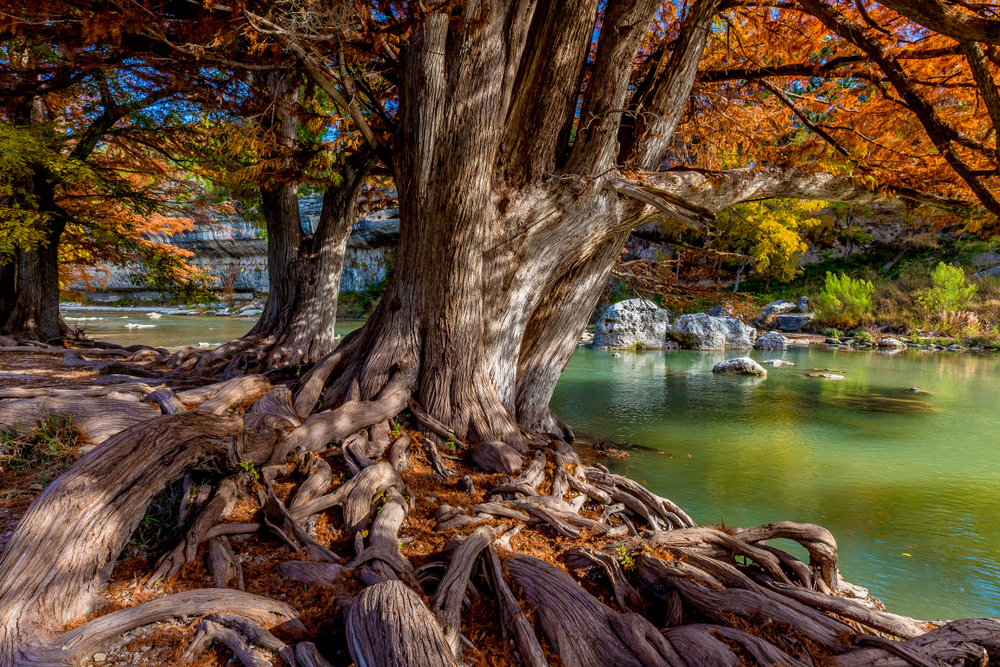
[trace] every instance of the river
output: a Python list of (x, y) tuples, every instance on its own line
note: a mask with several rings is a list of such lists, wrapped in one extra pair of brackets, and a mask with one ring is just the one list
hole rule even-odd
[[(766, 379), (712, 375), (713, 363), (736, 354), (678, 351), (613, 354), (579, 346), (553, 394), (552, 408), (580, 432), (632, 445), (628, 459), (607, 459), (608, 468), (624, 471), (680, 505), (700, 524), (755, 525), (784, 520), (819, 523), (831, 530), (838, 541), (841, 571), (847, 580), (868, 588), (895, 612), (928, 619), (1000, 615), (1000, 357), (967, 354), (902, 352), (894, 354), (801, 347), (781, 353), (751, 353), (756, 359), (783, 358), (797, 365), (770, 368)], [(103, 318), (69, 323), (87, 326), (90, 336), (126, 345), (140, 343), (173, 348), (201, 343), (217, 344), (242, 335), (254, 324), (251, 320), (166, 315), (155, 321), (141, 314), (74, 312), (67, 316)], [(833, 381), (807, 377), (815, 369), (839, 370), (846, 380)], [(361, 322), (341, 322), (336, 329), (342, 334), (359, 327)], [(927, 393), (909, 392), (915, 386)]]

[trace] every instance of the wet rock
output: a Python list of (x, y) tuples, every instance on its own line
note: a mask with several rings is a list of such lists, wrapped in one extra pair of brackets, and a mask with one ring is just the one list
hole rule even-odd
[(779, 359), (769, 359), (758, 362), (762, 365), (783, 366), (796, 366), (793, 362), (788, 361)]
[(829, 345), (839, 345), (841, 344), (841, 340), (837, 338), (829, 337), (831, 338), (826, 338), (825, 342)]
[(738, 319), (730, 317), (713, 317), (704, 313), (684, 315), (676, 320), (670, 330), (670, 337), (677, 341), (684, 348), (700, 350), (752, 349), (755, 330)]
[(787, 345), (785, 340), (781, 335), (776, 332), (770, 332), (757, 339), (757, 340), (754, 344), (754, 348), (760, 350), (787, 350)]
[(713, 367), (712, 372), (722, 374), (754, 375), (763, 376), (767, 376), (767, 370), (751, 358), (747, 357), (738, 358), (730, 359), (720, 362)]
[(613, 349), (628, 349), (632, 348), (655, 349), (664, 349), (669, 321), (668, 312), (645, 299), (630, 299), (611, 305), (595, 326), (593, 344), (594, 348)]
[(886, 348), (905, 348), (906, 344), (898, 339), (890, 337), (883, 337), (879, 342), (879, 347)]
[(808, 377), (811, 377), (829, 380), (842, 380), (847, 379), (843, 375), (828, 373), (810, 373)]
[(802, 295), (797, 301), (797, 305), (799, 312), (804, 313), (808, 312), (808, 297)]

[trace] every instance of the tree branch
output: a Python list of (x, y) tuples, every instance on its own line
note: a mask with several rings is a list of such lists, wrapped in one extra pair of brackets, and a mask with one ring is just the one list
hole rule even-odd
[(867, 54), (882, 70), (887, 78), (922, 124), (929, 137), (948, 163), (976, 195), (985, 207), (995, 214), (1000, 215), (1000, 203), (956, 152), (949, 136), (950, 127), (939, 117), (933, 108), (916, 89), (897, 60), (878, 41), (873, 38), (860, 26), (847, 19), (831, 6), (822, 0), (800, 0), (800, 4), (811, 14), (821, 21), (827, 28), (853, 44)]
[(972, 41), (996, 45), (1000, 45), (1000, 21), (990, 19), (946, 6), (937, 0), (878, 0), (882, 4), (908, 19), (933, 31), (946, 35), (959, 42)]

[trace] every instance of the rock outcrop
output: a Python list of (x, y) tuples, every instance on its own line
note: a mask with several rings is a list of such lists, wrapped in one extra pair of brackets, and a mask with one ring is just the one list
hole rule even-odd
[(884, 348), (906, 348), (907, 344), (898, 339), (890, 337), (883, 337), (879, 342), (879, 347)]
[(776, 332), (770, 332), (757, 339), (754, 344), (754, 348), (760, 350), (780, 351), (788, 349), (784, 338)]
[(754, 321), (754, 326), (763, 326), (770, 318), (794, 311), (798, 307), (796, 303), (779, 299), (768, 304), (765, 308), (757, 317)]
[(670, 336), (685, 348), (699, 350), (752, 349), (755, 330), (738, 319), (731, 317), (713, 317), (705, 313), (682, 315), (676, 320), (670, 330)]
[(666, 345), (666, 338), (669, 321), (668, 312), (648, 300), (637, 298), (615, 303), (605, 312), (595, 326), (593, 344), (594, 348), (613, 349), (664, 349)]
[(712, 372), (722, 374), (754, 375), (761, 376), (767, 376), (767, 371), (765, 368), (749, 357), (738, 358), (730, 359), (720, 362), (713, 367)]

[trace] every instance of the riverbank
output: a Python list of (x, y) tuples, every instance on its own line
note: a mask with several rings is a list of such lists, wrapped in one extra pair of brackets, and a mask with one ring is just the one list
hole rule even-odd
[[(135, 383), (118, 398), (89, 398), (110, 406), (174, 405), (169, 415), (140, 417), (137, 423), (105, 441), (50, 485), (31, 516), (47, 517), (65, 502), (90, 506), (76, 540), (57, 551), (59, 559), (45, 566), (68, 601), (82, 588), (102, 590), (105, 606), (70, 624), (84, 642), (69, 644), (75, 660), (119, 664), (161, 664), (178, 659), (194, 638), (191, 624), (174, 621), (197, 589), (229, 587), (231, 599), (193, 615), (237, 609), (245, 616), (263, 608), (282, 615), (268, 634), (245, 621), (235, 627), (234, 642), (252, 641), (277, 653), (306, 644), (342, 665), (359, 646), (348, 641), (374, 622), (386, 643), (439, 625), (471, 639), (462, 659), (476, 665), (514, 664), (517, 653), (572, 655), (559, 638), (574, 632), (573, 646), (618, 647), (623, 660), (637, 660), (665, 640), (690, 665), (702, 651), (767, 650), (771, 661), (791, 662), (782, 652), (808, 638), (810, 648), (793, 650), (803, 659), (850, 653), (874, 630), (905, 638), (932, 632), (942, 640), (923, 659), (953, 650), (956, 629), (884, 615), (867, 602), (867, 592), (840, 579), (835, 538), (819, 525), (781, 523), (734, 530), (732, 520), (702, 527), (670, 500), (614, 471), (588, 464), (563, 442), (531, 436), (521, 444), (523, 455), (509, 446), (464, 444), (412, 403), (406, 412), (373, 400), (367, 410), (386, 409), (396, 415), (356, 432), (371, 416), (357, 417), (355, 402), (271, 430), (280, 413), (297, 419), (288, 389), (255, 375), (201, 387), (210, 381), (166, 373), (145, 383), (164, 382), (176, 389), (136, 404), (123, 396), (147, 391)], [(145, 602), (170, 611), (155, 624), (114, 642), (92, 640), (94, 623), (113, 624), (114, 612), (142, 615)], [(123, 490), (125, 524), (139, 526), (127, 544), (114, 541), (119, 524), (104, 520), (111, 497), (86, 491), (125, 478), (135, 485), (156, 484), (157, 493)], [(40, 527), (21, 522), (7, 543), (5, 560), (57, 546)], [(546, 622), (524, 624), (514, 645), (501, 634), (495, 611), (499, 601), (510, 623), (532, 608)], [(109, 542), (124, 551), (108, 581), (86, 581)], [(440, 629), (421, 636), (426, 651), (451, 651)], [(792, 538), (808, 551), (809, 566), (783, 551), (783, 538)], [(390, 609), (406, 604), (405, 615), (366, 611), (376, 591)], [(961, 631), (989, 637), (993, 621), (962, 623)], [(242, 489), (231, 511), (219, 513), (224, 488)], [(335, 425), (336, 433), (310, 437), (319, 422)], [(93, 429), (107, 411), (95, 410), (80, 430)], [(469, 581), (475, 586), (471, 607), (463, 611), (462, 600)], [(215, 454), (202, 450), (219, 437), (230, 444)], [(204, 471), (205, 456), (213, 457), (223, 476)], [(196, 626), (207, 633), (220, 617), (210, 616)], [(205, 654), (203, 665), (218, 665), (217, 654)], [(664, 611), (663, 597), (674, 600), (676, 612)], [(188, 456), (198, 463), (182, 478)], [(75, 410), (87, 402), (81, 397), (67, 402)], [(208, 504), (192, 506), (190, 497), (204, 497)], [(183, 524), (185, 502), (194, 523)], [(474, 567), (482, 556), (487, 575)], [(761, 623), (761, 615), (785, 621)], [(240, 596), (236, 587), (261, 597)], [(636, 358), (690, 353), (644, 354)]]

